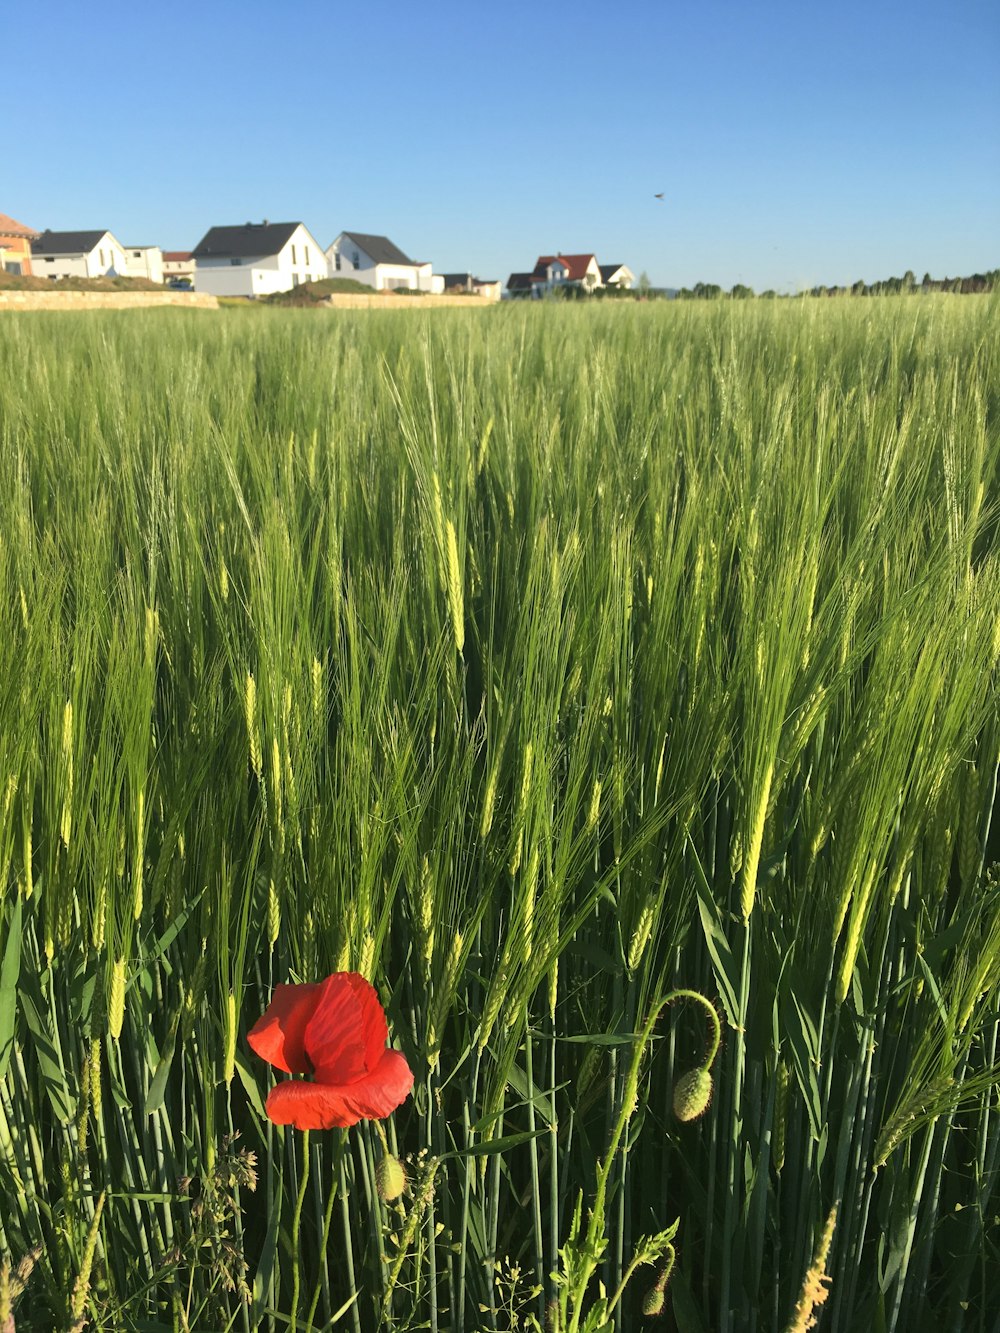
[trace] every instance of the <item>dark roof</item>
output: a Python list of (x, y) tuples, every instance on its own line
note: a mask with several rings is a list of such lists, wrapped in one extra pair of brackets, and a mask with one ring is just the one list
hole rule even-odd
[(534, 274), (529, 273), (512, 273), (508, 279), (507, 284), (507, 290), (531, 289)]
[(32, 244), (33, 255), (57, 255), (81, 253), (90, 253), (107, 233), (107, 229), (97, 230), (55, 232), (48, 230), (44, 231)]
[(254, 258), (278, 254), (299, 226), (299, 222), (263, 223), (247, 223), (241, 226), (218, 226), (210, 228), (191, 254), (193, 258)]
[(457, 274), (443, 274), (445, 288), (455, 287), (469, 288), (476, 280), (470, 273), (459, 273)]
[(599, 267), (601, 275), (603, 281), (608, 281), (617, 271), (626, 266), (623, 264), (601, 264)]
[(385, 236), (352, 232), (343, 232), (344, 237), (351, 240), (372, 259), (375, 264), (390, 264), (415, 266), (414, 262)]

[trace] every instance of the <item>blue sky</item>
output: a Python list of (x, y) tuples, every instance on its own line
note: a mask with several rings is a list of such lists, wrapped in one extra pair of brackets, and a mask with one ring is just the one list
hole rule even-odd
[(539, 252), (595, 251), (601, 262), (624, 262), (659, 285), (691, 285), (698, 280), (784, 290), (913, 272), (956, 275), (1000, 266), (1000, 9), (995, 0), (839, 0), (682, 0), (558, 3), (366, 0), (354, 5), (233, 3), (85, 6), (54, 1), (36, 18), (8, 27), (0, 53), (0, 113), (7, 131), (0, 167), (0, 210), (41, 229), (110, 228), (122, 242), (189, 250), (209, 226), (262, 219), (304, 221), (324, 247), (343, 229), (386, 233), (415, 259), (489, 278), (532, 267)]

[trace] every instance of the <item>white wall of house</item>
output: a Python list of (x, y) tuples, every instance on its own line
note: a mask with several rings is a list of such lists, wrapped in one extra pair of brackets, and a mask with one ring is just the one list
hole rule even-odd
[(156, 246), (130, 247), (125, 250), (126, 273), (127, 277), (144, 278), (157, 283), (164, 282), (164, 265), (162, 248)]
[(373, 287), (376, 286), (375, 262), (347, 234), (341, 233), (327, 249), (326, 254), (329, 276), (351, 278)]
[(286, 286), (277, 290), (289, 290), (292, 286), (312, 281), (325, 280), (328, 275), (327, 259), (324, 251), (304, 225), (300, 224), (289, 240), (278, 255), (261, 262), (261, 267), (276, 269), (287, 277)]
[(102, 276), (123, 276), (127, 274), (126, 257), (123, 248), (108, 231), (91, 252), (48, 256), (32, 254), (33, 273), (38, 276), (52, 278), (72, 277), (91, 278)]
[(199, 257), (195, 270), (194, 283), (196, 290), (217, 295), (260, 296), (288, 290), (305, 282), (324, 280), (328, 275), (326, 254), (301, 223), (277, 254), (236, 259), (225, 257)]
[(247, 297), (260, 297), (288, 290), (298, 284), (289, 279), (288, 275), (276, 267), (265, 268), (257, 261), (234, 265), (201, 260), (197, 266), (195, 277), (195, 290), (219, 296)]
[(588, 264), (583, 280), (582, 285), (588, 289), (603, 286), (603, 281), (598, 263), (596, 257), (591, 257)]
[(433, 274), (431, 262), (410, 265), (377, 263), (349, 236), (341, 233), (326, 251), (330, 277), (351, 278), (379, 291), (407, 289), (439, 294), (444, 292), (444, 275)]

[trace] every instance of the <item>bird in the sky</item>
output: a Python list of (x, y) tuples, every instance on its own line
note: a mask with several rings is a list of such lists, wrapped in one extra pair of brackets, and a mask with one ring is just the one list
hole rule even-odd
[(664, 198), (664, 193), (655, 193), (654, 198), (662, 201)]

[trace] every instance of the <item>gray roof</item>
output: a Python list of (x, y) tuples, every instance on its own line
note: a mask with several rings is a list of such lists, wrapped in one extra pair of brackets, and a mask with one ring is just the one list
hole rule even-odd
[(32, 255), (59, 255), (87, 253), (93, 250), (107, 233), (107, 229), (100, 230), (71, 231), (55, 232), (46, 229), (32, 244)]
[(344, 231), (343, 236), (351, 240), (372, 259), (375, 264), (389, 264), (415, 266), (415, 262), (406, 255), (385, 236)]
[(600, 264), (599, 269), (603, 280), (606, 281), (616, 272), (626, 266), (622, 264)]
[(241, 226), (218, 226), (210, 228), (191, 254), (193, 258), (253, 258), (278, 254), (299, 226), (300, 222), (272, 223), (248, 223)]

